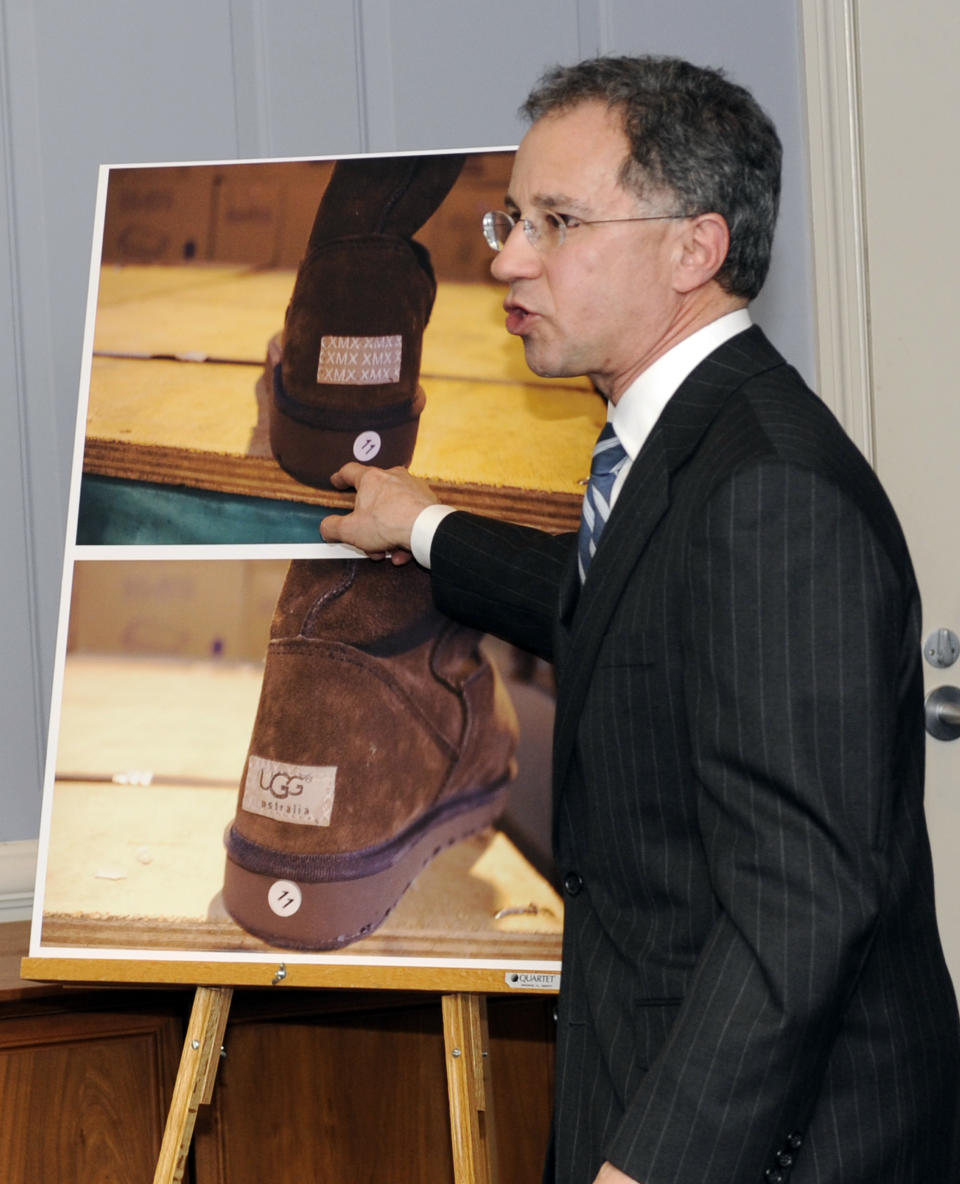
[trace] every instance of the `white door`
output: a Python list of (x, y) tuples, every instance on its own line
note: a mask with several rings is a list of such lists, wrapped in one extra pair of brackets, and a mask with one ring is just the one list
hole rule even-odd
[[(864, 380), (863, 414), (836, 398), (851, 434), (867, 449), (903, 523), (917, 572), (924, 608), (924, 638), (942, 628), (960, 635), (960, 321), (960, 69), (960, 6), (953, 0), (804, 0), (809, 81), (822, 92), (810, 98), (834, 103), (833, 144), (825, 146), (811, 127), (811, 169), (817, 236), (817, 182), (832, 190), (819, 217), (825, 237), (834, 232), (833, 259), (819, 259), (817, 288), (824, 302), (846, 299), (847, 307), (834, 309), (832, 330), (847, 337), (840, 349), (849, 364), (834, 371), (833, 380), (855, 386), (858, 373)], [(927, 818), (933, 846), (940, 930), (955, 983), (960, 991), (960, 742), (927, 738)], [(960, 686), (960, 662), (942, 669), (925, 662), (925, 687)], [(821, 345), (829, 337), (830, 324), (821, 320)], [(842, 260), (858, 275), (845, 279)]]

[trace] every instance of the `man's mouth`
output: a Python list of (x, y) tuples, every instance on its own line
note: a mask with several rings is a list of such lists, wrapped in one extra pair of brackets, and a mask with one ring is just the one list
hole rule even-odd
[(528, 330), (538, 314), (517, 303), (506, 301), (503, 306), (507, 315), (505, 324), (508, 332), (515, 335), (521, 335)]

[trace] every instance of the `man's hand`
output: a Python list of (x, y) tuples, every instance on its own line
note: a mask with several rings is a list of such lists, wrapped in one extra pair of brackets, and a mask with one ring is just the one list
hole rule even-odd
[(321, 534), (325, 541), (351, 544), (368, 553), (371, 558), (382, 558), (388, 554), (395, 565), (409, 561), (411, 528), (422, 509), (438, 501), (425, 481), (412, 477), (404, 467), (384, 470), (350, 462), (331, 476), (331, 483), (338, 489), (356, 488), (357, 494), (353, 511), (345, 515), (328, 515), (320, 524)]
[(605, 1161), (595, 1179), (594, 1184), (639, 1184), (634, 1178), (628, 1176), (608, 1162)]

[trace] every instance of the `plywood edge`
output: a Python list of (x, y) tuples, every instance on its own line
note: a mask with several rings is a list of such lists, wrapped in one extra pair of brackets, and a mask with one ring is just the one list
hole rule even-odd
[[(257, 952), (269, 958), (276, 949), (230, 923), (200, 924), (191, 919), (181, 922), (136, 918), (98, 918), (64, 914), (45, 914), (43, 918), (43, 945), (54, 947), (172, 950), (237, 953)], [(363, 956), (417, 958), (550, 960), (559, 956), (560, 937), (559, 924), (556, 932), (508, 931), (451, 935), (447, 930), (420, 928), (413, 932), (376, 933), (363, 939)]]
[[(228, 494), (291, 501), (333, 509), (350, 509), (354, 494), (316, 489), (291, 479), (271, 458), (245, 457), (152, 445), (131, 446), (104, 439), (87, 439), (84, 458), (84, 472), (100, 476), (191, 488)], [(577, 530), (582, 496), (575, 494), (452, 482), (425, 477), (439, 500), (458, 508), (552, 531)]]

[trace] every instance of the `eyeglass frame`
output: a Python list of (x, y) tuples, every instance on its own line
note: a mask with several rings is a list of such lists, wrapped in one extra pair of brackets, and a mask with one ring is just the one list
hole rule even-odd
[[(538, 233), (531, 219), (515, 217), (502, 210), (492, 210), (484, 213), (481, 222), (483, 237), (488, 246), (496, 253), (500, 253), (505, 247), (507, 238), (518, 225), (522, 226), (527, 241), (537, 250), (543, 250), (538, 244), (542, 237), (542, 233)], [(546, 211), (547, 216), (551, 215), (557, 219), (556, 226), (560, 233), (559, 241), (546, 249), (553, 250), (559, 249), (566, 240), (568, 230), (583, 226), (664, 220), (681, 220), (697, 216), (690, 213), (679, 213), (607, 219), (587, 219), (572, 215), (576, 221), (576, 227), (568, 227), (560, 215)], [(507, 235), (503, 237), (501, 245), (496, 245), (492, 231), (492, 219), (499, 216), (506, 220), (510, 225)]]

